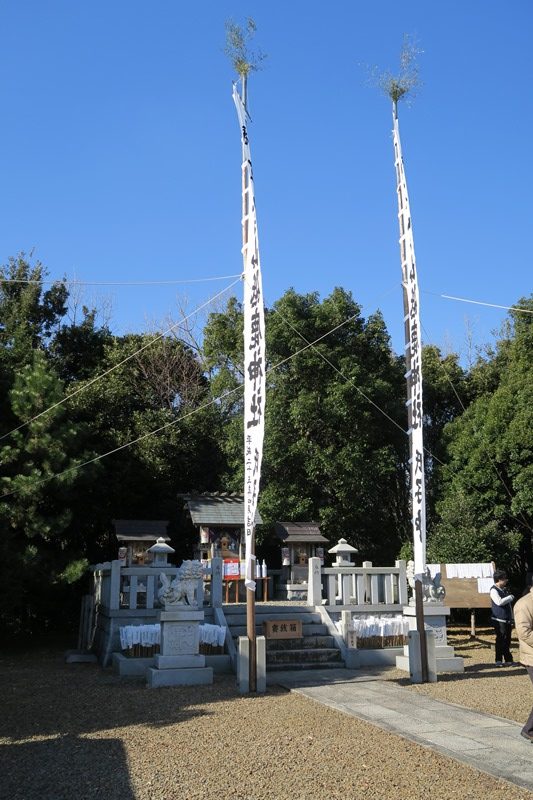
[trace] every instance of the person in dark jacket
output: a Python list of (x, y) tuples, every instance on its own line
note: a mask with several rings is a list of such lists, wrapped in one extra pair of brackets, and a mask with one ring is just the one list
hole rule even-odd
[(513, 663), (513, 658), (510, 649), (510, 645), (513, 621), (512, 603), (515, 597), (506, 589), (508, 581), (507, 574), (502, 570), (496, 570), (493, 576), (494, 584), (490, 590), (490, 595), (492, 608), (491, 619), (494, 626), (496, 637), (495, 647), (496, 653), (495, 661), (497, 666), (501, 666), (505, 663)]

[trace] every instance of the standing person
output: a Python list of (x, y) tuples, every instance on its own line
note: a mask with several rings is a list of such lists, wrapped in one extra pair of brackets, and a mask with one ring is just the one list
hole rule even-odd
[[(518, 600), (515, 607), (515, 621), (517, 634), (519, 641), (519, 653), (520, 661), (526, 669), (533, 683), (533, 585), (527, 593)], [(533, 742), (533, 708), (521, 732), (523, 737)]]
[(510, 650), (510, 646), (513, 618), (512, 603), (515, 597), (509, 593), (506, 587), (508, 582), (507, 574), (502, 570), (496, 570), (493, 576), (494, 584), (490, 590), (490, 595), (492, 606), (491, 618), (494, 626), (496, 637), (495, 647), (496, 651), (496, 665), (501, 667), (504, 663), (513, 663), (513, 658)]

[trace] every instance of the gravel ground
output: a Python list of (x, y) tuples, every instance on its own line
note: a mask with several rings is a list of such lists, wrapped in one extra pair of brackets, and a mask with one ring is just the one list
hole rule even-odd
[[(456, 627), (450, 629), (448, 633), (449, 644), (455, 646), (455, 654), (464, 658), (465, 672), (461, 674), (451, 673), (439, 676), (437, 683), (432, 684), (414, 685), (410, 684), (404, 673), (396, 670), (390, 670), (385, 677), (403, 686), (408, 686), (411, 690), (429, 695), (436, 699), (457, 704), (486, 713), (490, 713), (522, 723), (527, 719), (533, 704), (533, 687), (525, 669), (518, 663), (508, 667), (495, 667), (494, 633), (492, 628), (476, 629), (477, 636), (475, 640), (470, 640), (470, 629)], [(513, 638), (511, 649), (514, 659), (518, 660), (518, 643), (513, 630)]]
[[(11, 654), (0, 659), (0, 676), (4, 687), (0, 728), (0, 798), (12, 800), (197, 800), (289, 800), (381, 798), (412, 800), (428, 796), (435, 800), (485, 800), (502, 795), (508, 800), (533, 800), (533, 793), (500, 781), (363, 722), (274, 687), (264, 697), (239, 697), (232, 676), (216, 676), (214, 686), (149, 690), (137, 682), (122, 681), (94, 665), (65, 665), (60, 649)], [(411, 688), (439, 698), (520, 720), (529, 712), (533, 696), (527, 675), (522, 669), (484, 670), (479, 666), (493, 655), (482, 641), (471, 645), (460, 632), (457, 639), (461, 654), (468, 657), (468, 671), (462, 679), (444, 675), (438, 684)], [(405, 684), (404, 674), (392, 670), (388, 678)]]

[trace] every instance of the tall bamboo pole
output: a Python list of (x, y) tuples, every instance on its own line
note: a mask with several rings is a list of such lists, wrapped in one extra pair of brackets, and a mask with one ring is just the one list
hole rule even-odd
[(406, 379), (410, 465), (410, 487), (415, 569), (415, 591), (416, 623), (419, 636), (422, 682), (428, 682), (428, 661), (422, 590), (422, 575), (426, 569), (426, 525), (424, 457), (423, 444), (422, 372), (418, 282), (409, 201), (400, 140), (397, 100), (393, 98), (393, 133), (398, 201), (398, 214), (400, 233), (400, 243), (404, 320)]
[(404, 321), (406, 380), (410, 466), (410, 484), (415, 574), (424, 574), (426, 569), (426, 520), (424, 450), (423, 445), (422, 366), (422, 356), (419, 295), (411, 216), (400, 139), (397, 100), (393, 98), (393, 134), (397, 185), (400, 252), (401, 256)]
[[(246, 587), (246, 607), (247, 635), (249, 646), (249, 692), (257, 692), (257, 659), (256, 636), (255, 591)], [(249, 247), (250, 225), (245, 223), (249, 208), (246, 194), (248, 187), (249, 174), (246, 165), (242, 171), (242, 211), (243, 225), (242, 229), (243, 243), (243, 253)], [(247, 74), (242, 74), (241, 79), (241, 97), (244, 108), (247, 109)], [(254, 521), (250, 551), (255, 557), (255, 523)], [(243, 142), (243, 165), (245, 161), (244, 146)], [(255, 558), (252, 558), (252, 566), (255, 567)]]

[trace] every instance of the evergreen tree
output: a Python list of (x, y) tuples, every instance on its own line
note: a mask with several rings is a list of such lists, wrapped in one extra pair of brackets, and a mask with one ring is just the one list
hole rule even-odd
[[(530, 313), (512, 312), (509, 323), (492, 358), (479, 361), (470, 377), (471, 387), (478, 395), (465, 412), (445, 428), (445, 442), (448, 456), (446, 466), (440, 470), (443, 483), (440, 500), (437, 504), (438, 520), (430, 538), (432, 557), (439, 559), (449, 552), (454, 538), (454, 552), (460, 556), (459, 540), (454, 531), (459, 522), (462, 529), (471, 528), (470, 541), (465, 551), (471, 557), (477, 553), (480, 561), (493, 557), (499, 566), (520, 571), (533, 567), (531, 541), (533, 528), (533, 377), (531, 366), (533, 359), (533, 319)], [(523, 300), (517, 305), (533, 310), (533, 300)]]
[[(266, 523), (283, 519), (319, 521), (332, 542), (343, 535), (359, 549), (363, 558), (393, 560), (407, 528), (406, 466), (406, 435), (402, 433), (404, 381), (401, 362), (393, 356), (383, 320), (378, 313), (365, 321), (350, 294), (338, 288), (322, 302), (316, 294), (300, 295), (290, 289), (266, 315), (266, 330), (268, 367), (277, 367), (268, 373), (264, 459), (260, 510)], [(242, 322), (240, 305), (231, 301), (226, 314), (212, 315), (205, 332), (206, 357), (214, 373), (211, 391), (233, 389), (242, 383)], [(228, 487), (242, 492), (242, 413), (239, 392), (226, 402), (225, 449), (229, 465)], [(390, 419), (385, 418), (368, 399), (384, 410)], [(313, 348), (306, 345), (320, 339)]]
[(0, 482), (0, 524), (1, 528), (0, 583), (5, 593), (0, 609), (3, 626), (16, 633), (21, 630), (36, 631), (50, 619), (63, 586), (78, 579), (87, 565), (84, 544), (73, 525), (72, 507), (81, 484), (92, 477), (87, 470), (78, 475), (75, 467), (90, 456), (82, 448), (83, 431), (69, 419), (63, 405), (39, 416), (43, 411), (63, 399), (63, 386), (50, 368), (43, 352), (36, 349), (31, 363), (24, 366), (17, 375), (9, 395), (13, 417), (21, 427), (4, 440), (0, 448), (0, 464), (2, 471)]

